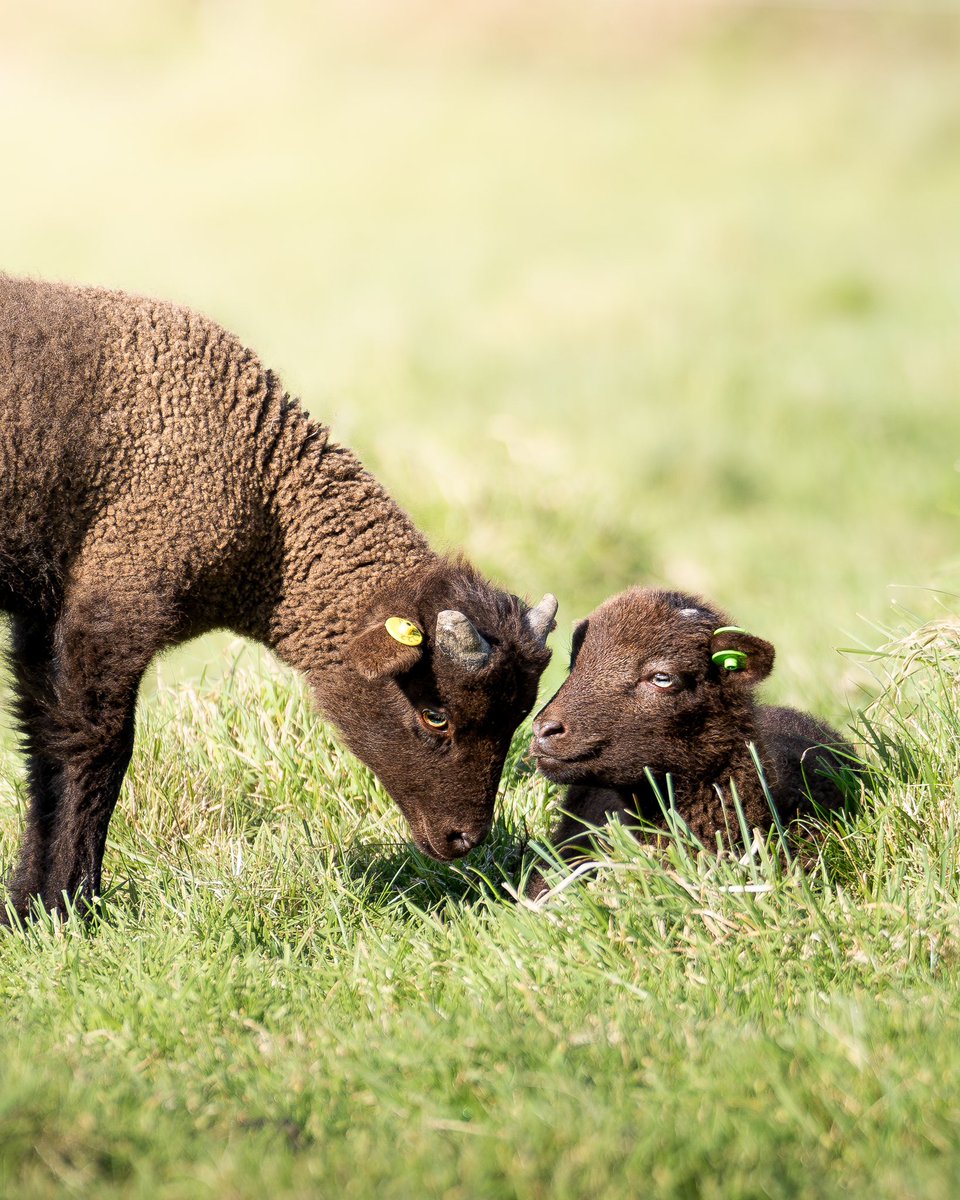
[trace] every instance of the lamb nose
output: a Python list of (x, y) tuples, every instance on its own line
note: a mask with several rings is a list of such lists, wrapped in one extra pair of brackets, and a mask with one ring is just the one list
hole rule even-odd
[(565, 727), (562, 722), (555, 719), (539, 719), (534, 722), (533, 728), (535, 735), (538, 741), (542, 743), (552, 738), (561, 736), (565, 731)]

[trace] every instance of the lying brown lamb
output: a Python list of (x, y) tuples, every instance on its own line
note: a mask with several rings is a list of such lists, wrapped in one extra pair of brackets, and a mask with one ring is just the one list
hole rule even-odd
[[(836, 773), (852, 760), (852, 750), (837, 731), (808, 715), (788, 708), (761, 706), (754, 701), (753, 688), (772, 671), (774, 646), (731, 625), (730, 620), (694, 596), (637, 587), (609, 599), (574, 629), (570, 677), (535, 719), (532, 752), (542, 773), (555, 782), (569, 784), (562, 803), (564, 814), (552, 834), (553, 843), (567, 862), (583, 854), (590, 843), (587, 826), (601, 826), (615, 813), (627, 824), (647, 823), (664, 828), (666, 821), (648, 772), (665, 801), (670, 775), (676, 811), (706, 847), (716, 847), (716, 832), (722, 832), (727, 845), (743, 842), (730, 788), (734, 783), (749, 829), (769, 830), (774, 822), (748, 744), (755, 743), (783, 826), (803, 816), (840, 809), (846, 803)], [(543, 891), (542, 878), (535, 876), (529, 894)]]
[(135, 701), (142, 675), (157, 652), (220, 626), (263, 642), (308, 677), (320, 705), (359, 756), (375, 770), (404, 813), (419, 847), (440, 860), (463, 855), (486, 835), (511, 734), (534, 703), (557, 601), (548, 595), (535, 609), (489, 584), (468, 564), (442, 559), (350, 451), (329, 441), (327, 427), (312, 421), (252, 352), (216, 324), (186, 309), (124, 294), (0, 277), (0, 608), (12, 616), (11, 662), (17, 714), (29, 762), (30, 805), (20, 859), (9, 887), (13, 908), (25, 916), (35, 900), (55, 910), (67, 895), (87, 904), (99, 893), (106, 834), (133, 746)]

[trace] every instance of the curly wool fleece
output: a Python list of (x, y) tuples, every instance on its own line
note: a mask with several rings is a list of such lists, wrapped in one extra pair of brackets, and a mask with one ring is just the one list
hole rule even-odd
[[(511, 733), (534, 702), (552, 611), (530, 610), (519, 599), (490, 586), (469, 565), (443, 559), (350, 451), (332, 443), (248, 348), (216, 324), (185, 308), (114, 292), (0, 277), (0, 608), (12, 615), (16, 709), (28, 755), (31, 804), (20, 861), (10, 889), (15, 908), (23, 914), (37, 896), (48, 907), (62, 906), (63, 894), (90, 899), (98, 893), (106, 830), (131, 753), (136, 693), (144, 670), (157, 652), (215, 627), (226, 627), (264, 643), (309, 678), (321, 707), (389, 787), (424, 850), (445, 859), (467, 851), (489, 828), (496, 786)], [(438, 664), (437, 619), (449, 611), (487, 653), (474, 656), (479, 674)], [(424, 643), (403, 647), (384, 634), (383, 619), (391, 614), (418, 624)], [(417, 717), (425, 706), (444, 711), (445, 726), (426, 735)]]

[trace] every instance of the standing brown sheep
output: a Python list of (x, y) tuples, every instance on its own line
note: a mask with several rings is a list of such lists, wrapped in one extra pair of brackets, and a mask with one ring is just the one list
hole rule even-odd
[(62, 909), (64, 895), (88, 904), (99, 892), (106, 831), (133, 748), (135, 699), (143, 673), (157, 652), (220, 626), (260, 641), (307, 676), (320, 706), (396, 799), (420, 848), (442, 861), (467, 853), (489, 830), (497, 784), (512, 733), (534, 702), (557, 602), (548, 595), (534, 610), (485, 582), (469, 564), (442, 559), (350, 451), (329, 441), (327, 428), (311, 421), (252, 352), (212, 322), (186, 309), (111, 292), (0, 277), (0, 607), (12, 617), (12, 664), (16, 711), (28, 757), (30, 805), (20, 859), (9, 886), (12, 906), (22, 916), (37, 898), (49, 909)]
[[(568, 862), (584, 853), (590, 841), (589, 826), (600, 827), (615, 813), (629, 826), (641, 821), (663, 828), (667, 824), (657, 793), (666, 802), (670, 775), (676, 812), (706, 847), (716, 847), (716, 833), (722, 833), (728, 846), (742, 841), (730, 785), (735, 785), (748, 828), (769, 831), (774, 821), (748, 744), (755, 744), (783, 826), (816, 812), (828, 813), (843, 808), (846, 799), (837, 778), (842, 766), (853, 764), (852, 750), (836, 730), (806, 714), (787, 708), (757, 705), (752, 691), (773, 669), (773, 645), (732, 626), (729, 619), (694, 596), (638, 587), (609, 599), (574, 629), (570, 677), (536, 718), (531, 750), (543, 775), (569, 785), (562, 801), (564, 812), (551, 838)], [(543, 880), (536, 875), (529, 890), (535, 895), (544, 889)]]

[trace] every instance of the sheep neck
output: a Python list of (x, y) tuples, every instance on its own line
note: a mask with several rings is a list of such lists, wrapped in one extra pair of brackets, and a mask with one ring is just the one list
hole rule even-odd
[(277, 551), (260, 586), (264, 601), (259, 611), (260, 637), (283, 659), (316, 685), (325, 672), (341, 663), (343, 642), (357, 630), (379, 591), (439, 561), (421, 532), (349, 449), (327, 441), (327, 429), (308, 421), (301, 417), (289, 433), (289, 446), (275, 480), (270, 481)]

